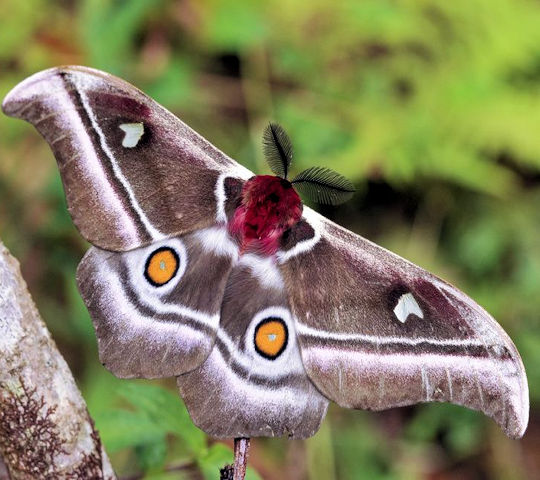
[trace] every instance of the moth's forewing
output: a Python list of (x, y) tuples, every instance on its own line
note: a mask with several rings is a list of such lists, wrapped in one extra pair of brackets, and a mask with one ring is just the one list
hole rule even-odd
[(324, 395), (344, 407), (378, 410), (430, 401), (449, 402), (479, 410), (494, 419), (510, 437), (522, 437), (528, 423), (529, 405), (527, 380), (519, 353), (510, 339), (497, 322), (483, 309), (459, 290), (413, 264), (306, 209), (306, 213), (314, 229), (313, 237), (304, 241), (305, 251), (286, 259), (282, 266), (283, 275), (288, 288), (290, 306), (295, 317), (303, 363), (310, 378)]
[(5, 98), (2, 107), (5, 113), (32, 123), (50, 145), (56, 157), (64, 186), (69, 210), (76, 226), (88, 241), (103, 249), (121, 251), (133, 249), (167, 237), (179, 235), (213, 225), (217, 216), (215, 190), (219, 176), (226, 172), (244, 177), (252, 175), (217, 149), (168, 111), (127, 82), (106, 73), (84, 67), (70, 66), (50, 69), (36, 74), (16, 86)]

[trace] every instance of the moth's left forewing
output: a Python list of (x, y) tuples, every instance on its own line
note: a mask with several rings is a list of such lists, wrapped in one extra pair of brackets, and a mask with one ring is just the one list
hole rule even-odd
[(310, 378), (327, 397), (346, 407), (377, 410), (429, 401), (446, 401), (479, 410), (495, 420), (510, 437), (522, 437), (527, 425), (529, 408), (527, 380), (521, 359), (514, 345), (505, 332), (489, 314), (459, 290), (413, 264), (306, 209), (305, 215), (308, 226), (304, 226), (300, 239), (278, 253), (293, 313), (297, 321), (298, 338), (304, 365)]
[(180, 235), (212, 225), (220, 214), (216, 205), (216, 195), (220, 180), (225, 175), (247, 178), (252, 175), (204, 139), (171, 113), (130, 84), (112, 75), (85, 67), (68, 66), (50, 69), (36, 74), (17, 85), (5, 98), (2, 107), (5, 113), (32, 123), (49, 144), (57, 160), (65, 191), (69, 210), (76, 226), (88, 241), (103, 249), (121, 251), (140, 247), (167, 237)]

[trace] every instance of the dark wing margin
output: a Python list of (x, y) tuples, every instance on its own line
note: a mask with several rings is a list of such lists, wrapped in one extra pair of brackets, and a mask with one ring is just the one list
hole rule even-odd
[(449, 402), (481, 411), (495, 420), (509, 437), (522, 437), (528, 424), (529, 407), (528, 388), (525, 371), (517, 349), (499, 324), (482, 308), (456, 288), (413, 264), (335, 224), (306, 208), (304, 214), (308, 223), (313, 227), (313, 235), (304, 224), (304, 240), (278, 254), (296, 324), (302, 359), (308, 375), (323, 394), (343, 407), (378, 410), (430, 401)]
[(216, 185), (223, 174), (247, 179), (251, 174), (221, 152), (169, 112), (130, 84), (109, 74), (85, 67), (69, 66), (50, 69), (36, 74), (17, 85), (5, 98), (2, 107), (5, 114), (31, 122), (50, 145), (56, 157), (64, 186), (69, 210), (77, 227), (85, 238), (95, 245), (108, 250), (123, 251), (143, 246), (160, 239), (186, 233), (212, 225), (219, 215), (216, 204)]

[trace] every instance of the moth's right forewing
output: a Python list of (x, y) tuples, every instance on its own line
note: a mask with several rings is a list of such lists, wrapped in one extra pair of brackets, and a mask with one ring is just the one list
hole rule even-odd
[(283, 277), (286, 281), (290, 305), (297, 322), (298, 337), (303, 363), (310, 378), (327, 397), (345, 407), (378, 410), (430, 401), (445, 401), (482, 411), (494, 419), (510, 437), (521, 437), (527, 427), (529, 408), (527, 380), (519, 354), (509, 337), (489, 314), (459, 290), (413, 264), (306, 209), (305, 214), (316, 228), (310, 238), (308, 227), (303, 227), (305, 239), (281, 252)]

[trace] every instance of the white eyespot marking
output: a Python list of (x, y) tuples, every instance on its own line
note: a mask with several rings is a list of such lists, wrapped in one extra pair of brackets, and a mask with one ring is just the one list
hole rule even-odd
[(393, 311), (397, 318), (400, 322), (405, 323), (405, 322), (410, 314), (415, 314), (420, 318), (424, 318), (423, 313), (414, 297), (411, 293), (407, 293), (400, 296), (396, 306)]
[(120, 125), (119, 128), (125, 132), (125, 136), (122, 142), (122, 146), (126, 148), (134, 148), (138, 143), (140, 139), (144, 133), (144, 127), (143, 123), (126, 123)]

